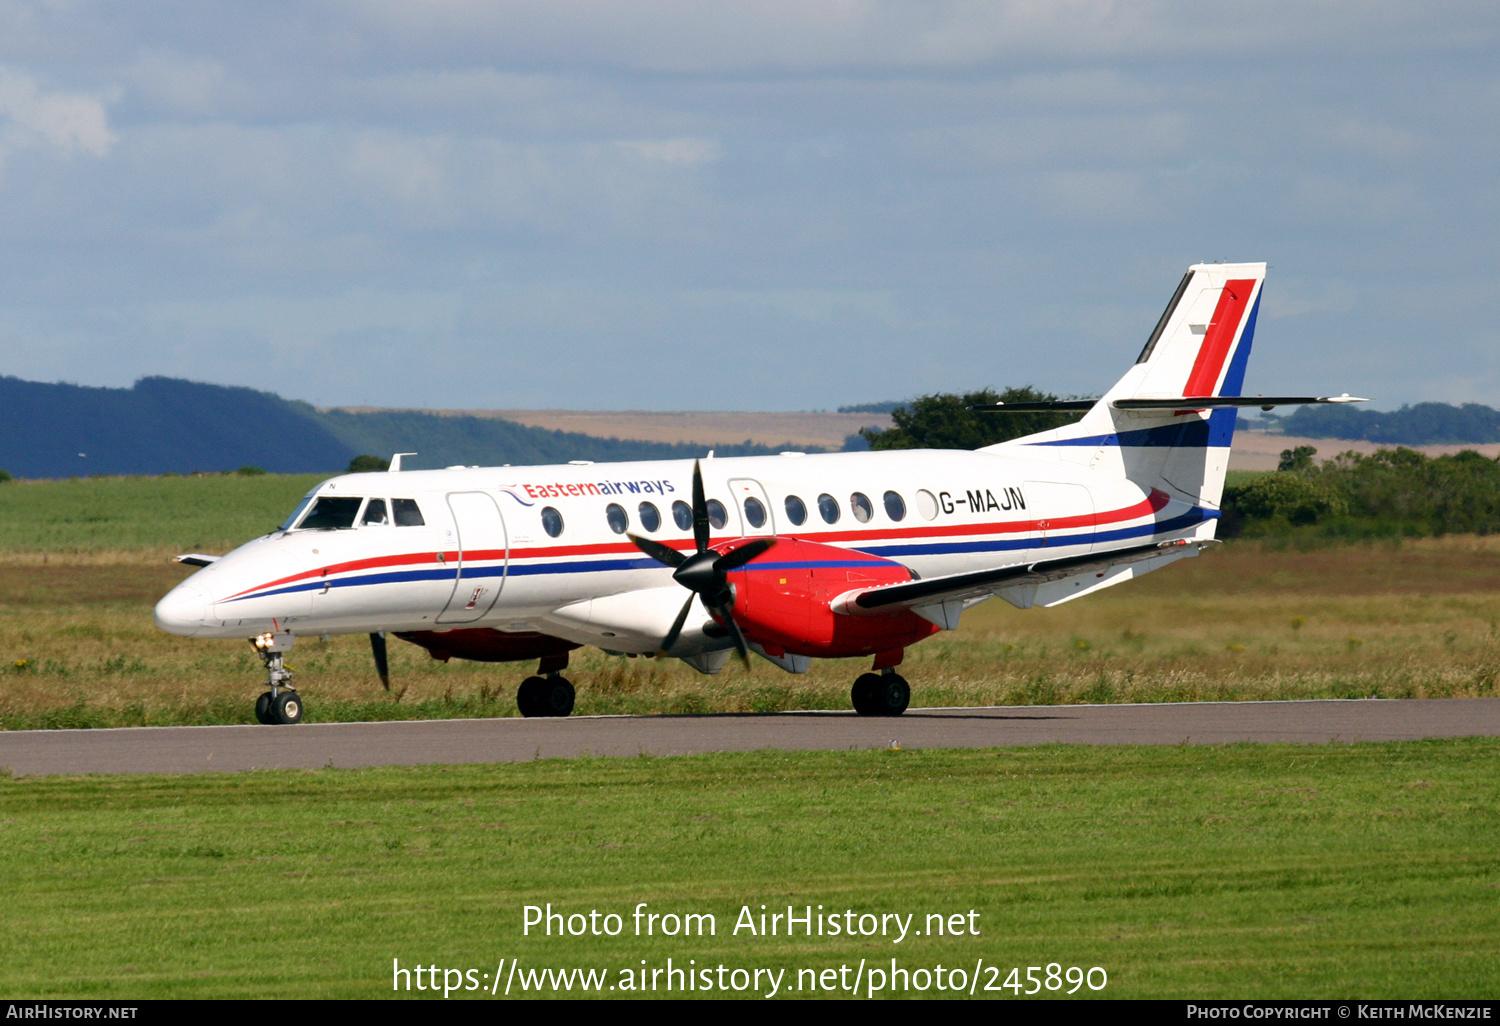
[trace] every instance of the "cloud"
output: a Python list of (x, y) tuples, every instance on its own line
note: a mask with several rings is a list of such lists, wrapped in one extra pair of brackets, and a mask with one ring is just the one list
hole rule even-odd
[(19, 150), (38, 148), (69, 157), (80, 154), (101, 157), (107, 156), (118, 139), (109, 127), (105, 103), (100, 97), (76, 92), (44, 91), (33, 77), (12, 68), (0, 66), (0, 160)]
[(647, 161), (696, 168), (717, 162), (721, 157), (720, 147), (713, 141), (704, 139), (678, 138), (659, 140), (627, 140), (617, 143), (621, 148)]

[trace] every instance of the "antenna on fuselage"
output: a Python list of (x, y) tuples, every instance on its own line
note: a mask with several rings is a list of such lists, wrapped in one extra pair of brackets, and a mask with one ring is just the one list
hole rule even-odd
[(400, 472), (402, 469), (402, 457), (409, 455), (419, 455), (415, 452), (405, 452), (403, 453), (395, 453), (391, 458), (388, 469), (389, 472)]

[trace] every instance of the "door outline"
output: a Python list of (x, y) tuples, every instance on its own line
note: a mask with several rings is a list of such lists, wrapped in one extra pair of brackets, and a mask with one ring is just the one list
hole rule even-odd
[[(499, 505), (490, 494), (480, 490), (447, 493), (446, 500), (454, 524), (458, 561), (454, 585), (444, 609), (435, 620), (439, 624), (459, 624), (477, 621), (489, 613), (498, 599), (508, 575), (508, 529)], [(465, 539), (465, 520), (459, 511), (469, 505), (472, 497), (482, 497), (489, 507), (475, 503), (468, 511), (468, 537), (478, 552), (483, 542), (480, 523), (474, 517), (487, 515), (491, 508), (499, 528), (502, 554), (499, 566), (470, 567), (466, 555), (470, 545)]]
[[(1063, 547), (1081, 546), (1083, 555), (1093, 550), (1096, 530), (1093, 520), (1096, 510), (1091, 491), (1085, 485), (1067, 482), (1027, 481), (1024, 485), (1025, 493), (1043, 516), (1037, 519), (1036, 548), (1048, 548), (1057, 546), (1062, 538), (1083, 533), (1087, 534), (1087, 540)], [(1053, 521), (1081, 518), (1088, 520), (1088, 527), (1059, 528), (1053, 525)], [(1078, 504), (1076, 510), (1067, 508), (1070, 502)]]
[[(755, 537), (777, 535), (775, 511), (764, 488), (757, 480), (748, 478), (736, 478), (728, 480), (727, 485), (733, 500), (734, 509), (740, 521), (741, 535)], [(766, 523), (761, 528), (751, 528), (744, 514), (743, 505), (745, 498), (754, 497), (762, 503), (767, 513)]]

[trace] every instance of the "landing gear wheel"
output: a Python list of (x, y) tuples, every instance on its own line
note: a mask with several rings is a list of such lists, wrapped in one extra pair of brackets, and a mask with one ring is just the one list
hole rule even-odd
[(876, 715), (899, 716), (903, 714), (909, 705), (910, 689), (908, 682), (898, 674), (888, 673), (881, 676), (875, 692)]
[(272, 724), (290, 725), (300, 722), (303, 712), (303, 705), (297, 692), (288, 689), (284, 689), (270, 700), (269, 709)]
[(521, 716), (529, 718), (544, 715), (539, 694), (546, 682), (542, 677), (533, 676), (525, 679), (518, 688), (516, 698), (517, 709)]
[(851, 697), (856, 713), (867, 716), (899, 716), (907, 709), (910, 697), (910, 687), (905, 679), (893, 673), (878, 674), (869, 672), (858, 678), (852, 688)]
[(882, 681), (881, 675), (873, 673), (867, 673), (860, 676), (855, 682), (851, 691), (851, 698), (854, 709), (859, 715), (878, 715), (877, 693)]
[(269, 725), (275, 722), (272, 718), (270, 708), (273, 695), (268, 691), (257, 698), (255, 705), (255, 715), (258, 722), (264, 725)]
[(559, 675), (545, 679), (541, 693), (544, 710), (543, 715), (555, 717), (565, 717), (571, 714), (575, 703), (575, 689), (571, 683)]

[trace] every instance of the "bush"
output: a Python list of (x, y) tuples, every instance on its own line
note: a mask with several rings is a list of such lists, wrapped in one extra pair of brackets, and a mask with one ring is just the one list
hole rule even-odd
[(246, 465), (237, 469), (235, 473), (240, 476), (259, 476), (264, 475), (268, 472), (259, 467)]
[(1227, 512), (1232, 509), (1234, 516), (1225, 518), (1241, 529), (1257, 523), (1259, 527), (1297, 526), (1309, 525), (1346, 514), (1349, 509), (1349, 502), (1338, 490), (1323, 483), (1298, 474), (1279, 472), (1262, 476), (1247, 483), (1226, 489), (1223, 505)]
[(1433, 459), (1407, 448), (1384, 449), (1368, 456), (1348, 451), (1316, 467), (1301, 448), (1283, 453), (1283, 464), (1297, 468), (1264, 475), (1225, 490), (1222, 527), (1225, 537), (1295, 532), (1329, 537), (1412, 536), (1457, 533), (1487, 534), (1500, 531), (1500, 463), (1471, 450)]
[(0, 469), (0, 483), (9, 482), (13, 480), (13, 476), (8, 472), (3, 469)]
[(367, 473), (384, 472), (389, 469), (389, 461), (377, 456), (365, 454), (354, 457), (350, 462), (347, 469), (347, 473)]

